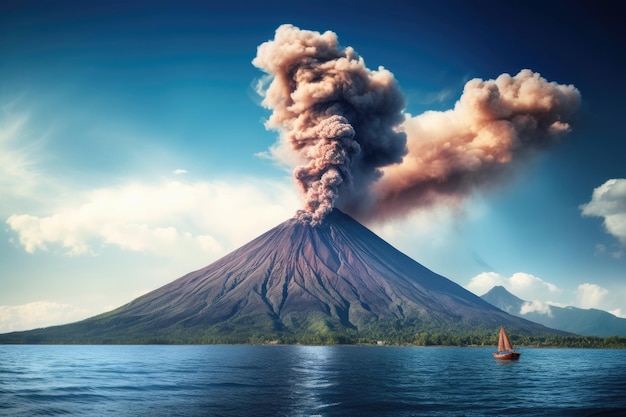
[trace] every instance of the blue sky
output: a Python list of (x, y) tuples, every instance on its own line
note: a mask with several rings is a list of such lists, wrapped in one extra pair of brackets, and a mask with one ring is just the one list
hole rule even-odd
[(453, 109), (467, 82), (475, 78), (490, 80), (528, 68), (551, 82), (576, 86), (582, 101), (568, 132), (559, 142), (519, 166), (515, 174), (493, 189), (480, 189), (465, 198), (459, 211), (441, 204), (368, 227), (420, 263), (480, 295), (494, 285), (503, 285), (523, 299), (607, 310), (626, 318), (626, 142), (621, 125), (626, 109), (623, 98), (626, 87), (620, 65), (625, 57), (622, 12), (595, 3), (584, 6), (561, 2), (526, 2), (522, 5), (502, 6), (499, 2), (423, 1), (356, 2), (266, 3), (231, 1), (219, 7), (203, 2), (4, 2), (0, 7), (0, 211), (4, 226), (0, 232), (0, 332), (74, 321), (112, 309), (221, 257), (290, 217), (302, 204), (289, 169), (267, 156), (279, 134), (263, 126), (270, 114), (255, 89), (264, 72), (252, 65), (259, 45), (272, 39), (277, 28), (286, 22), (309, 31), (334, 31), (343, 47), (352, 46), (372, 70), (382, 66), (394, 75), (406, 100), (406, 115)]

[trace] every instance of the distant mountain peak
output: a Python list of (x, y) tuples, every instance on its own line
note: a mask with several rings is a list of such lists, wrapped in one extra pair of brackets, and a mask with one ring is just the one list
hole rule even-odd
[(510, 314), (518, 315), (524, 301), (506, 290), (506, 288), (502, 286), (495, 286), (485, 294), (481, 296), (481, 298), (493, 305)]
[(514, 295), (507, 290), (504, 286), (498, 285), (499, 286), (495, 286), (485, 294), (494, 294), (510, 296), (510, 297), (519, 298)]
[(496, 286), (480, 297), (484, 300), (506, 312), (541, 324), (548, 327), (582, 335), (605, 337), (615, 335), (626, 336), (626, 319), (619, 318), (605, 311), (594, 309), (583, 309), (571, 306), (561, 307), (538, 302), (530, 302), (522, 300), (509, 292), (502, 286)]

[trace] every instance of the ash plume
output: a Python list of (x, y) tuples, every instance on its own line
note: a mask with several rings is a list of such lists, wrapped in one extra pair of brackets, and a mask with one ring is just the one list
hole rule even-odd
[(282, 157), (292, 158), (294, 152), (301, 165), (295, 170), (294, 175), (304, 196), (304, 208), (295, 216), (314, 225), (320, 223), (338, 202), (339, 197), (348, 200), (355, 198), (355, 194), (367, 189), (381, 175), (380, 168), (393, 163), (399, 163), (406, 152), (406, 136), (399, 128), (404, 119), (403, 111), (405, 104), (403, 96), (392, 73), (381, 67), (376, 70), (367, 69), (363, 60), (351, 47), (341, 48), (335, 33), (328, 31), (324, 33), (303, 30), (291, 25), (282, 25), (276, 31), (274, 39), (259, 46), (253, 64), (271, 75), (271, 82), (264, 92), (263, 105), (274, 110), (265, 126), (280, 131)]
[(570, 122), (580, 105), (580, 92), (573, 86), (549, 82), (538, 74), (526, 69), (513, 76), (504, 73), (494, 80), (473, 79), (466, 84), (462, 95), (452, 110), (441, 112), (430, 111), (415, 117), (407, 117), (403, 125), (407, 138), (409, 151), (401, 163), (384, 169), (382, 177), (369, 191), (368, 199), (352, 206), (351, 212), (361, 219), (380, 220), (404, 215), (413, 210), (443, 203), (457, 205), (474, 190), (484, 189), (500, 183), (532, 155), (557, 142), (563, 135), (571, 130)]
[(280, 131), (280, 141), (272, 150), (275, 158), (296, 165), (294, 176), (304, 197), (304, 208), (296, 214), (297, 219), (317, 225), (335, 206), (362, 221), (376, 222), (404, 216), (415, 210), (442, 204), (458, 205), (472, 192), (498, 184), (534, 153), (551, 145), (571, 129), (570, 123), (580, 105), (580, 92), (573, 86), (549, 82), (538, 73), (525, 69), (514, 76), (503, 74), (493, 80), (473, 79), (466, 84), (463, 93), (453, 109), (442, 112), (430, 111), (414, 117), (404, 113), (405, 101), (393, 74), (382, 67), (372, 71), (366, 67), (363, 59), (351, 47), (341, 48), (335, 33), (302, 30), (292, 25), (282, 25), (276, 30), (275, 38), (259, 46), (252, 64), (269, 74), (263, 89), (263, 105), (273, 111), (265, 127)]

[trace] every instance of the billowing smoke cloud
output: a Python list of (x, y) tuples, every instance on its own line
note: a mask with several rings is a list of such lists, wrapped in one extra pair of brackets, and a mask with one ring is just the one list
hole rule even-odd
[(305, 197), (305, 208), (297, 214), (300, 219), (317, 225), (335, 205), (340, 195), (347, 200), (354, 198), (356, 193), (366, 190), (380, 175), (379, 168), (394, 163), (399, 163), (406, 152), (406, 138), (399, 128), (404, 119), (403, 111), (405, 104), (403, 96), (392, 74), (382, 67), (375, 71), (369, 70), (360, 56), (351, 48), (340, 49), (335, 33), (328, 31), (324, 33), (302, 30), (290, 25), (282, 25), (277, 29), (274, 40), (261, 44), (253, 64), (272, 76), (270, 84), (264, 93), (263, 105), (274, 110), (265, 127), (280, 130), (282, 144), (296, 152), (303, 164), (295, 170), (295, 177)]
[(474, 190), (497, 184), (521, 162), (534, 153), (552, 144), (570, 129), (569, 121), (580, 105), (580, 92), (573, 86), (549, 82), (538, 74), (528, 70), (523, 70), (514, 76), (503, 74), (494, 80), (473, 79), (466, 84), (462, 96), (453, 109), (443, 112), (432, 111), (406, 120), (403, 126), (407, 134), (409, 152), (402, 163), (384, 169), (384, 175), (374, 186), (371, 192), (372, 201), (365, 205), (353, 207), (357, 213), (362, 206), (362, 217), (378, 219), (391, 216), (404, 214), (417, 207), (423, 207), (443, 202), (457, 203)]
[(580, 94), (574, 86), (550, 82), (530, 70), (523, 70), (513, 77), (505, 73), (494, 80), (475, 79), (468, 82), (461, 97), (452, 111), (430, 112), (414, 117), (404, 114), (404, 100), (393, 74), (381, 67), (376, 71), (369, 70), (353, 48), (340, 49), (335, 33), (328, 31), (323, 33), (301, 30), (291, 25), (283, 25), (278, 28), (274, 39), (259, 46), (253, 64), (268, 73), (270, 82), (264, 92), (263, 106), (274, 110), (265, 127), (279, 130), (281, 140), (273, 155), (285, 161), (298, 160), (301, 164), (295, 171), (295, 177), (305, 197), (305, 208), (297, 214), (299, 218), (317, 225), (335, 205), (362, 221), (379, 221), (408, 214), (413, 210), (441, 203), (458, 203), (472, 191), (497, 183), (519, 163), (536, 151), (544, 148), (570, 130), (570, 121), (580, 105)]

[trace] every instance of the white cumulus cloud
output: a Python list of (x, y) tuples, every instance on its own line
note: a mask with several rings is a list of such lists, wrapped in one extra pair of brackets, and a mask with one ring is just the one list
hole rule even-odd
[(609, 294), (608, 290), (595, 284), (585, 283), (579, 285), (577, 289), (577, 296), (579, 303), (582, 308), (597, 308), (602, 309), (602, 307), (605, 303), (606, 299)]
[(583, 216), (603, 217), (603, 223), (606, 231), (617, 238), (621, 243), (626, 245), (626, 179), (611, 179), (594, 189), (591, 201), (581, 206)]
[(549, 317), (553, 317), (551, 307), (549, 304), (536, 300), (532, 301), (528, 301), (523, 303), (520, 309), (520, 314), (524, 315), (530, 313), (534, 312), (540, 314), (545, 315)]
[(507, 288), (508, 284), (508, 279), (505, 277), (495, 272), (484, 272), (477, 275), (470, 279), (470, 283), (465, 287), (477, 295), (483, 295), (491, 289), (496, 286), (502, 286)]
[(57, 247), (72, 255), (97, 254), (103, 246), (112, 245), (124, 250), (149, 252), (173, 257), (191, 252), (218, 255), (237, 244), (241, 244), (292, 216), (298, 206), (297, 198), (290, 185), (274, 181), (249, 179), (235, 183), (210, 181), (188, 183), (166, 179), (153, 183), (131, 183), (118, 186), (93, 190), (76, 197), (75, 201), (67, 201), (46, 215), (18, 214), (11, 215), (6, 222), (10, 229), (17, 234), (19, 243), (29, 253)]
[(0, 306), (0, 333), (33, 329), (38, 328), (73, 322), (84, 319), (93, 314), (91, 311), (68, 304), (49, 301), (38, 301), (21, 305), (13, 306)]
[(472, 278), (466, 288), (478, 295), (482, 295), (495, 286), (502, 286), (517, 297), (527, 300), (533, 300), (541, 298), (548, 294), (553, 296), (561, 293), (561, 291), (557, 286), (531, 274), (520, 272), (515, 273), (509, 277), (504, 276), (495, 272), (484, 272)]
[(521, 294), (522, 299), (526, 294), (530, 295), (539, 292), (546, 292), (550, 294), (557, 294), (561, 292), (561, 290), (553, 284), (531, 274), (519, 272), (512, 275), (509, 279), (512, 291), (517, 294)]

